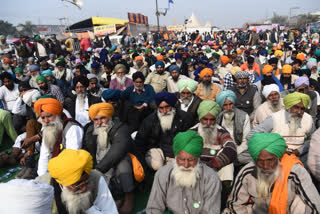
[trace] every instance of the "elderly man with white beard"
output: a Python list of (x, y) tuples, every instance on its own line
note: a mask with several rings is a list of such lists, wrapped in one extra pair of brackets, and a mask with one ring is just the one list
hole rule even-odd
[(92, 156), (86, 150), (79, 150), (65, 149), (56, 157), (51, 159), (48, 164), (48, 170), (50, 174), (38, 178), (39, 180), (46, 181), (54, 187), (54, 200), (51, 212), (53, 214), (59, 214), (63, 213), (68, 214), (77, 214), (81, 213), (94, 214), (118, 214), (116, 206), (103, 174), (97, 171), (92, 170), (93, 164)]
[(34, 64), (30, 65), (29, 68), (31, 77), (29, 81), (29, 84), (31, 88), (35, 88), (39, 89), (39, 87), (36, 80), (37, 77), (40, 76), (40, 67), (38, 65)]
[(115, 78), (111, 80), (109, 87), (111, 89), (117, 89), (121, 91), (123, 91), (128, 87), (133, 85), (133, 80), (125, 76), (126, 74), (127, 68), (122, 64), (117, 64), (114, 69), (116, 76)]
[(258, 125), (264, 121), (268, 116), (283, 109), (284, 109), (283, 99), (281, 97), (280, 99), (280, 94), (279, 87), (275, 84), (271, 84), (263, 87), (262, 94), (266, 99), (266, 101), (257, 108), (254, 118), (253, 123), (253, 127), (257, 126)]
[[(131, 158), (128, 154), (132, 145), (130, 134), (127, 125), (113, 118), (114, 110), (113, 106), (109, 103), (97, 103), (89, 107), (89, 114), (92, 121), (85, 129), (85, 134), (83, 143), (83, 147), (92, 155), (95, 169), (101, 172), (106, 176), (110, 189), (114, 196), (121, 197), (124, 193), (124, 199), (123, 204), (120, 199), (117, 204), (120, 214), (131, 214), (134, 204), (134, 195), (133, 191), (135, 187), (134, 182), (132, 164)], [(120, 182), (113, 182), (116, 180)], [(119, 191), (112, 191), (116, 189)]]
[(220, 214), (220, 202), (221, 184), (216, 172), (204, 164), (201, 163), (200, 158), (203, 146), (203, 139), (199, 134), (191, 130), (178, 133), (173, 140), (173, 150), (175, 157), (175, 161), (168, 164), (160, 169), (155, 175), (155, 176), (146, 211), (147, 214), (177, 213), (196, 214)]
[(227, 214), (231, 213), (244, 214), (262, 213), (277, 214), (281, 213), (296, 214), (307, 213), (305, 214), (315, 213), (319, 213), (320, 207), (320, 197), (307, 170), (303, 166), (301, 162), (295, 155), (285, 153), (287, 145), (284, 139), (278, 133), (256, 133), (251, 138), (248, 144), (248, 150), (254, 161), (249, 163), (241, 170), (236, 179), (234, 186), (227, 203), (227, 207), (223, 213)]
[(295, 92), (285, 96), (283, 100), (285, 107), (285, 109), (272, 114), (265, 119), (262, 123), (251, 130), (247, 137), (248, 142), (252, 135), (257, 132), (264, 133), (277, 133), (281, 135), (285, 140), (288, 146), (285, 153), (297, 155), (305, 165), (307, 157), (309, 148), (309, 144), (312, 133), (316, 130), (311, 116), (307, 113), (305, 111), (310, 101), (310, 97), (304, 93)]
[(245, 112), (235, 107), (236, 96), (234, 92), (230, 90), (226, 90), (219, 93), (216, 99), (218, 103), (222, 110), (218, 116), (217, 115), (216, 123), (221, 126), (225, 128), (230, 134), (236, 145), (237, 149), (237, 166), (246, 164), (252, 160), (248, 152), (247, 147), (247, 142), (246, 137), (250, 130), (250, 120), (249, 115)]
[(48, 161), (52, 158), (58, 155), (62, 150), (67, 149), (71, 149), (78, 150), (82, 148), (83, 129), (77, 122), (71, 119), (64, 118), (62, 114), (63, 110), (63, 106), (58, 100), (51, 98), (41, 98), (34, 103), (34, 110), (40, 117), (39, 121), (42, 125), (42, 129), (41, 133), (42, 137), (42, 142), (40, 150), (40, 154), (37, 173), (40, 176), (46, 173), (47, 169)]

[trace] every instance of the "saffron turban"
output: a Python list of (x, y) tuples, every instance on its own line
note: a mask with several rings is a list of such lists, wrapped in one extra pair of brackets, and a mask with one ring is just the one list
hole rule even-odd
[(308, 86), (309, 86), (309, 78), (307, 77), (301, 76), (303, 77), (299, 77), (299, 78), (295, 80), (295, 85), (294, 83), (295, 87), (296, 88), (297, 88), (304, 84)]
[(205, 115), (209, 113), (216, 117), (220, 113), (220, 109), (219, 105), (215, 102), (211, 100), (205, 100), (200, 103), (200, 104), (197, 111), (199, 120), (201, 120)]
[(140, 60), (143, 61), (143, 57), (141, 56), (136, 56), (134, 60), (135, 60), (136, 63), (139, 59)]
[(155, 68), (158, 68), (160, 65), (163, 69), (165, 66), (165, 65), (163, 61), (159, 61), (159, 59), (155, 64)]
[(26, 105), (29, 105), (27, 106), (32, 107), (32, 105), (35, 101), (36, 103), (37, 98), (41, 96), (40, 92), (38, 90), (34, 89), (32, 90), (27, 92), (23, 95), (22, 99)]
[(167, 92), (159, 92), (161, 93), (157, 93), (155, 97), (155, 101), (157, 106), (158, 106), (164, 101), (171, 106), (174, 107), (177, 101), (177, 98), (175, 94)]
[(305, 108), (309, 105), (310, 99), (311, 98), (307, 95), (303, 93), (295, 92), (294, 92), (285, 96), (283, 100), (284, 104), (286, 109), (290, 109), (293, 106), (301, 102), (302, 102)]
[(241, 68), (238, 66), (234, 66), (231, 70), (231, 74), (234, 76), (236, 72), (241, 71)]
[(283, 66), (282, 69), (282, 73), (291, 74), (292, 72), (292, 66), (288, 64), (287, 64)]
[(178, 84), (178, 88), (180, 93), (186, 88), (192, 93), (197, 89), (198, 83), (195, 81), (191, 79), (183, 79), (179, 81)]
[(40, 81), (46, 83), (47, 83), (47, 79), (43, 76), (39, 76), (36, 78), (36, 82), (37, 84), (39, 80)]
[(283, 52), (280, 50), (276, 50), (274, 54), (274, 56), (277, 56), (275, 57), (279, 56), (283, 56)]
[(156, 59), (158, 60), (156, 61), (164, 61), (164, 56), (160, 55), (159, 56), (158, 55)]
[(226, 91), (222, 91), (217, 95), (216, 100), (217, 104), (218, 103), (221, 108), (222, 108), (223, 105), (226, 99), (230, 100), (233, 103), (235, 103), (236, 99), (236, 96), (234, 92), (230, 90), (224, 90)]
[(200, 75), (201, 80), (204, 76), (208, 74), (208, 75), (212, 77), (213, 76), (213, 72), (212, 69), (209, 68), (205, 68), (201, 70)]
[(182, 150), (194, 156), (199, 157), (201, 155), (203, 147), (203, 140), (201, 136), (195, 131), (191, 130), (189, 130), (185, 132), (181, 132), (176, 135), (173, 140), (173, 151), (175, 156)]
[(279, 93), (279, 89), (278, 85), (274, 84), (270, 84), (263, 87), (262, 95), (267, 99), (271, 92), (275, 91)]
[(53, 74), (51, 70), (49, 69), (45, 70), (41, 73), (42, 77), (43, 75), (44, 77), (48, 75), (49, 76), (53, 77)]
[(275, 155), (276, 156), (280, 159), (286, 151), (287, 145), (284, 140), (282, 136), (277, 133), (255, 133), (250, 139), (248, 143), (248, 150), (250, 154), (256, 162), (261, 151), (262, 150), (264, 150)]
[(50, 114), (57, 115), (61, 115), (61, 114), (63, 110), (63, 106), (57, 99), (51, 98), (41, 98), (43, 99), (38, 99), (34, 104), (34, 109), (37, 114), (40, 115), (42, 111), (43, 111)]
[(91, 119), (91, 120), (95, 120), (94, 119), (97, 115), (104, 116), (109, 117), (107, 118), (112, 118), (114, 111), (114, 109), (112, 105), (108, 103), (99, 103), (91, 105), (88, 112)]
[(273, 67), (270, 65), (265, 65), (262, 70), (263, 75), (267, 75), (266, 74), (273, 71)]
[(236, 79), (248, 79), (249, 77), (249, 73), (246, 71), (237, 71), (234, 76), (235, 76)]
[(220, 59), (222, 63), (227, 64), (229, 62), (229, 58), (226, 56), (221, 56)]
[(305, 59), (305, 55), (302, 53), (298, 53), (300, 54), (297, 54), (296, 58), (302, 61), (306, 60)]
[(111, 101), (116, 102), (120, 99), (120, 95), (121, 91), (117, 89), (106, 89), (108, 90), (104, 90), (101, 96), (102, 96), (102, 97), (106, 102)]
[(48, 165), (48, 170), (52, 178), (53, 178), (60, 184), (64, 186), (69, 186), (78, 182), (84, 172), (90, 174), (91, 170), (93, 166), (93, 162), (92, 157), (89, 152), (83, 150), (79, 150), (65, 149), (56, 157), (49, 160)]

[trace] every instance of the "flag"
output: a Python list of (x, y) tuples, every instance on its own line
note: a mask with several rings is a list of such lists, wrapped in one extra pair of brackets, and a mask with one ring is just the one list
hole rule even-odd
[(172, 3), (173, 4), (174, 3), (173, 0), (169, 0), (169, 4)]

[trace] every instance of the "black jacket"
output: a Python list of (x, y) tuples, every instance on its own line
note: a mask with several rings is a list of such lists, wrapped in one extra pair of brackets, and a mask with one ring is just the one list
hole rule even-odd
[[(197, 110), (199, 106), (202, 101), (203, 100), (199, 97), (195, 95), (192, 96), (194, 96), (193, 100), (188, 109), (187, 112), (191, 113), (194, 120), (194, 122), (195, 124), (199, 122), (197, 111)], [(181, 109), (181, 103), (178, 101), (176, 105), (176, 108)], [(180, 94), (178, 93), (176, 93), (177, 98), (180, 99)]]

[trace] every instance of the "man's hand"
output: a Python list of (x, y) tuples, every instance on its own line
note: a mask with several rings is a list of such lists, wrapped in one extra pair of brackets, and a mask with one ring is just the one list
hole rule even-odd
[(38, 137), (37, 135), (34, 136), (29, 138), (25, 138), (21, 146), (21, 148), (27, 148), (28, 147), (33, 143), (37, 141)]

